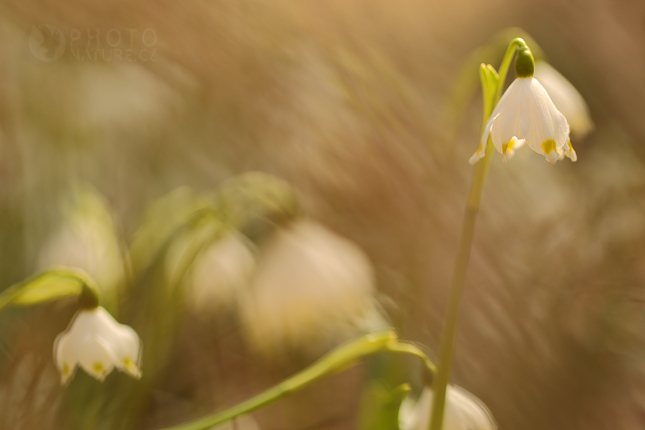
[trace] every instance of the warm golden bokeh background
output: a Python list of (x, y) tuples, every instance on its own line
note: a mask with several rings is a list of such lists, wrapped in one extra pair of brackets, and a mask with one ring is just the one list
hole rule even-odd
[[(284, 178), (296, 188), (308, 215), (361, 245), (375, 265), (379, 290), (391, 298), (386, 306), (402, 337), (424, 343), (431, 356), (436, 350), (471, 172), (467, 159), (476, 148), (480, 123), (479, 93), (473, 99), (453, 140), (443, 116), (451, 85), (467, 55), (505, 27), (520, 26), (540, 44), (551, 64), (575, 85), (589, 104), (596, 130), (574, 143), (579, 161), (550, 164), (526, 149), (505, 165), (495, 156), (485, 190), (468, 277), (452, 380), (476, 394), (489, 406), (502, 429), (627, 429), (645, 426), (645, 2), (598, 0), (403, 2), (171, 1), (5, 0), (0, 7), (0, 279), (5, 287), (39, 270), (40, 252), (62, 221), (61, 206), (75, 188), (87, 182), (106, 197), (122, 242), (129, 242), (148, 205), (180, 185), (207, 192), (232, 175), (259, 169)], [(58, 386), (50, 345), (73, 313), (72, 302), (4, 313), (0, 318), (0, 425), (1, 429), (118, 428), (154, 429), (220, 410), (248, 397), (308, 363), (306, 358), (280, 364), (258, 358), (241, 339), (235, 317), (228, 315), (205, 318), (186, 312), (177, 337), (159, 313), (159, 328), (173, 354), (144, 388), (119, 373), (102, 385), (79, 373), (66, 392)], [(338, 376), (254, 414), (262, 429), (355, 429), (361, 374), (360, 368)], [(81, 61), (68, 50), (49, 64), (34, 57), (27, 44), (33, 26), (57, 26), (68, 39), (72, 29), (81, 29), (79, 44), (96, 43), (107, 49), (107, 30), (154, 30), (154, 61)], [(135, 415), (120, 419), (118, 402), (92, 402), (104, 389), (139, 397)], [(137, 309), (120, 317), (140, 331)], [(135, 53), (150, 47), (135, 37), (132, 46)], [(101, 34), (96, 42), (85, 38), (86, 30)], [(498, 66), (502, 52), (487, 61)]]

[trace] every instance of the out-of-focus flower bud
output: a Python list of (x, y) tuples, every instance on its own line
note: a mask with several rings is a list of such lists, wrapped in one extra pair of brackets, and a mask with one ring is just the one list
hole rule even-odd
[(358, 334), (382, 327), (386, 324), (374, 305), (374, 274), (369, 259), (358, 246), (330, 231), (321, 225), (309, 220), (299, 220), (277, 230), (261, 244), (257, 268), (248, 290), (240, 305), (244, 331), (251, 346), (264, 355), (279, 358), (281, 354), (297, 353), (310, 357), (315, 356)]
[(225, 308), (231, 308), (236, 304), (239, 294), (246, 289), (256, 265), (254, 254), (246, 242), (239, 234), (232, 233), (212, 245), (199, 256), (195, 262), (188, 294), (190, 306), (198, 312), (203, 314), (217, 312)]
[(42, 269), (52, 266), (65, 266), (81, 268), (89, 274), (103, 290), (106, 297), (122, 279), (124, 274), (124, 264), (122, 250), (115, 229), (114, 224), (106, 204), (101, 196), (89, 190), (85, 190), (75, 195), (71, 204), (66, 210), (63, 224), (44, 246), (39, 256), (39, 265)]

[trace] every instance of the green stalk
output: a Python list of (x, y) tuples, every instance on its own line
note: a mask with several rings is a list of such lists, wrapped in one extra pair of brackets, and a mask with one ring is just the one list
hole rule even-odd
[(277, 400), (314, 382), (326, 376), (337, 372), (352, 365), (356, 360), (386, 349), (388, 343), (395, 341), (396, 337), (392, 330), (368, 335), (334, 350), (312, 365), (264, 392), (254, 397), (220, 413), (208, 416), (192, 422), (165, 429), (166, 430), (204, 430), (232, 419), (238, 416), (249, 413)]
[[(438, 370), (433, 379), (432, 387), (433, 393), (432, 415), (429, 426), (429, 430), (442, 430), (447, 386), (449, 381), (460, 306), (462, 298), (473, 239), (476, 219), (479, 211), (481, 195), (494, 149), (492, 143), (488, 141), (484, 158), (475, 165), (475, 170), (466, 207), (459, 246), (450, 289), (450, 296), (438, 352)], [(492, 68), (482, 71), (482, 80), (484, 99), (483, 125), (479, 136), (482, 135), (487, 121), (499, 100), (513, 55), (518, 48), (527, 46), (522, 39), (516, 38), (511, 41), (500, 66), (499, 73), (499, 79), (491, 79)]]
[[(510, 43), (504, 56), (501, 64), (499, 70), (499, 84), (497, 87), (495, 94), (495, 98), (493, 102), (493, 110), (497, 103), (501, 97), (510, 64), (513, 56), (516, 50), (520, 48), (524, 49), (528, 49), (527, 45), (522, 38), (514, 38)], [(485, 122), (482, 126), (482, 134), (484, 125), (485, 127)]]
[(430, 360), (421, 350), (414, 345), (409, 343), (403, 342), (398, 342), (389, 344), (387, 350), (388, 352), (406, 354), (415, 356), (419, 358), (424, 364), (426, 368), (430, 373), (432, 375), (436, 374), (437, 370), (436, 366)]
[(413, 345), (398, 341), (393, 331), (371, 333), (335, 349), (310, 366), (273, 387), (256, 396), (222, 412), (215, 414), (187, 423), (164, 429), (165, 430), (205, 430), (222, 423), (251, 412), (276, 401), (285, 396), (301, 389), (323, 378), (347, 369), (357, 363), (358, 360), (377, 353), (386, 351), (409, 354), (420, 358), (431, 372), (434, 372), (434, 366), (426, 356), (417, 348)]

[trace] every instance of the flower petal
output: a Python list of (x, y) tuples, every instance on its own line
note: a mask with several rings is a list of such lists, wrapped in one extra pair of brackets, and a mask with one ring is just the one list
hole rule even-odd
[(494, 123), (491, 130), (491, 135), (494, 145), (498, 152), (503, 153), (503, 149), (502, 145), (509, 142), (513, 137), (523, 138), (521, 126), (522, 89), (525, 85), (526, 79), (517, 78), (509, 87), (499, 102), (495, 110), (500, 112)]
[(76, 369), (78, 364), (75, 339), (71, 337), (68, 332), (63, 332), (56, 337), (54, 344), (54, 361), (61, 375), (61, 384), (64, 385), (73, 378)]
[(524, 139), (517, 139), (517, 137), (513, 136), (508, 143), (502, 144), (503, 161), (506, 162), (506, 160), (512, 158), (514, 154), (516, 149), (524, 145), (525, 141)]
[(535, 66), (535, 77), (547, 92), (556, 107), (566, 118), (572, 133), (582, 137), (594, 128), (590, 117), (589, 110), (586, 103), (581, 95), (569, 81), (550, 65), (543, 61), (538, 61)]
[[(473, 395), (460, 387), (449, 385), (446, 392), (446, 400), (444, 412), (443, 428), (453, 430), (495, 430), (497, 427), (492, 415), (484, 403)], [(400, 422), (402, 430), (427, 430), (431, 416), (431, 409), (433, 393), (430, 387), (425, 387), (414, 409), (410, 411), (401, 410), (400, 417)]]
[(487, 123), (485, 127), (484, 132), (480, 141), (480, 144), (477, 150), (471, 157), (468, 162), (472, 165), (476, 164), (480, 159), (484, 157), (487, 145), (488, 138), (490, 134), (491, 129), (494, 122), (499, 115), (499, 114), (491, 115), (491, 116)]
[(536, 79), (532, 79), (530, 83), (531, 96), (527, 99), (530, 109), (533, 123), (530, 132), (526, 137), (528, 145), (538, 153), (544, 153), (540, 151), (542, 142), (552, 139), (556, 143), (555, 150), (558, 151), (563, 148), (569, 139), (569, 127), (564, 116), (558, 111), (545, 90)]
[(573, 148), (570, 141), (568, 141), (567, 144), (564, 149), (564, 155), (569, 158), (572, 162), (576, 162), (577, 160), (577, 156), (576, 152)]
[(457, 386), (449, 386), (447, 389), (447, 402), (445, 414), (445, 423), (444, 428), (457, 429), (464, 429), (491, 430), (497, 428), (493, 418), (490, 412), (483, 402), (467, 391)]
[(135, 331), (130, 326), (119, 324), (115, 337), (111, 339), (115, 360), (115, 364), (118, 369), (137, 379), (141, 378), (141, 371), (139, 368), (141, 356), (141, 343), (139, 338)]
[(486, 144), (481, 142), (476, 152), (470, 157), (469, 162), (472, 165), (476, 164), (479, 160), (485, 156)]
[(80, 366), (89, 374), (102, 382), (108, 374), (112, 371), (115, 366), (115, 358), (107, 341), (99, 336), (94, 336), (85, 340), (80, 347), (78, 357)]

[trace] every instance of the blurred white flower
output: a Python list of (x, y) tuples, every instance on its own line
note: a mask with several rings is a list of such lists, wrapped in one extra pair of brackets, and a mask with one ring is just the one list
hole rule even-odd
[(115, 286), (120, 282), (124, 274), (124, 264), (122, 251), (113, 221), (106, 204), (102, 197), (96, 193), (89, 190), (83, 190), (74, 196), (72, 204), (66, 208), (64, 222), (59, 229), (43, 247), (39, 257), (39, 266), (44, 269), (51, 266), (60, 266), (79, 267), (88, 273), (97, 283), (108, 300)]
[[(443, 422), (443, 430), (496, 430), (497, 426), (491, 413), (481, 400), (462, 388), (455, 386), (447, 386), (446, 401)], [(430, 387), (426, 387), (416, 403), (408, 397), (402, 404), (399, 416), (401, 430), (427, 430), (431, 416), (430, 412), (432, 405), (433, 393)]]
[(188, 297), (189, 302), (196, 311), (203, 313), (214, 312), (224, 308), (232, 307), (236, 302), (239, 294), (247, 287), (256, 266), (255, 255), (239, 234), (231, 233), (212, 245), (199, 256), (195, 262)]
[(535, 78), (539, 80), (541, 84), (547, 92), (556, 107), (566, 118), (570, 127), (571, 133), (581, 138), (593, 129), (593, 123), (591, 119), (588, 107), (582, 96), (576, 89), (567, 79), (546, 62), (540, 61), (535, 64)]
[(478, 149), (469, 161), (474, 164), (484, 156), (489, 134), (496, 149), (503, 154), (505, 160), (512, 157), (515, 150), (525, 143), (536, 152), (545, 156), (548, 161), (554, 164), (562, 154), (576, 161), (576, 156), (569, 139), (569, 126), (564, 115), (557, 110), (546, 91), (536, 79), (531, 77), (517, 79), (511, 84), (502, 97), (488, 120)]
[(375, 280), (371, 263), (363, 251), (355, 244), (312, 221), (299, 220), (284, 228), (280, 228), (261, 248), (256, 272), (240, 305), (244, 331), (252, 347), (264, 354), (276, 356), (291, 351), (313, 355), (321, 353), (358, 334), (387, 326), (375, 307), (373, 297)]
[(100, 306), (92, 309), (83, 309), (77, 312), (66, 331), (58, 335), (54, 344), (54, 360), (61, 374), (61, 383), (65, 385), (73, 376), (78, 365), (101, 382), (115, 367), (120, 370), (137, 379), (141, 377), (140, 365), (141, 343), (137, 334), (131, 327), (117, 322), (104, 308)]

